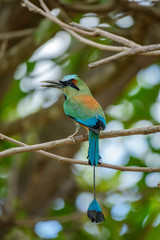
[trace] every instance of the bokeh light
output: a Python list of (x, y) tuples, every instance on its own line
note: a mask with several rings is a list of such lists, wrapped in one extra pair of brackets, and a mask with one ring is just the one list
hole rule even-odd
[(44, 221), (38, 222), (35, 226), (35, 231), (37, 235), (41, 238), (46, 239), (52, 239), (57, 237), (59, 232), (63, 229), (61, 224), (57, 221), (52, 220), (50, 221), (42, 222)]

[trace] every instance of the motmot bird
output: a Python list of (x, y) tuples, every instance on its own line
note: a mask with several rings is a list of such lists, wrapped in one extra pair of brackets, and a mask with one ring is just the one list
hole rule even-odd
[(105, 129), (106, 123), (105, 119), (105, 115), (101, 107), (97, 101), (93, 97), (90, 90), (84, 81), (83, 81), (76, 75), (66, 75), (62, 80), (58, 82), (52, 81), (41, 81), (47, 83), (47, 85), (41, 85), (44, 87), (51, 87), (61, 89), (65, 97), (64, 106), (63, 104), (65, 114), (72, 118), (72, 119), (85, 127), (89, 130), (89, 141), (88, 158), (89, 164), (93, 166), (94, 170), (93, 172), (94, 188), (94, 199), (90, 204), (88, 209), (87, 214), (90, 220), (97, 223), (104, 221), (105, 219), (100, 207), (96, 199), (95, 192), (95, 167), (99, 163), (101, 158), (99, 152), (99, 132)]

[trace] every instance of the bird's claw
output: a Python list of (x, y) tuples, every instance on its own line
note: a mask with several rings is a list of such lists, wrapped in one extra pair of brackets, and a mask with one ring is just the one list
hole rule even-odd
[(75, 140), (74, 136), (79, 132), (80, 128), (80, 124), (76, 122), (76, 131), (71, 135), (67, 137), (70, 138), (74, 141), (75, 144)]
[(75, 142), (75, 137), (74, 139), (75, 134), (75, 133), (69, 136), (68, 137), (68, 138), (73, 140), (74, 144)]

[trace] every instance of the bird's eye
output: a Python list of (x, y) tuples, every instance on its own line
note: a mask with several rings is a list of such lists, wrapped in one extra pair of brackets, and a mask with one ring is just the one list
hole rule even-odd
[(69, 79), (66, 83), (67, 86), (70, 86), (72, 83), (72, 78), (70, 81)]
[(67, 81), (60, 81), (60, 83), (64, 84), (62, 85), (66, 87), (69, 86), (79, 91), (79, 89), (76, 85), (76, 84), (73, 83), (73, 80), (75, 79), (71, 79)]
[(60, 81), (60, 83), (61, 83), (65, 86), (70, 86), (72, 84), (72, 80), (67, 80), (69, 81)]

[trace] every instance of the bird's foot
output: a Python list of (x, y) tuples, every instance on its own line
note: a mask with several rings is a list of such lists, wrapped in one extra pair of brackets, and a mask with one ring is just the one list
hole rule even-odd
[(75, 133), (71, 135), (66, 138), (72, 139), (75, 144), (75, 138), (74, 140)]
[(73, 139), (73, 140), (75, 144), (75, 140), (74, 137), (80, 130), (80, 124), (76, 122), (76, 131), (71, 135), (67, 137)]

